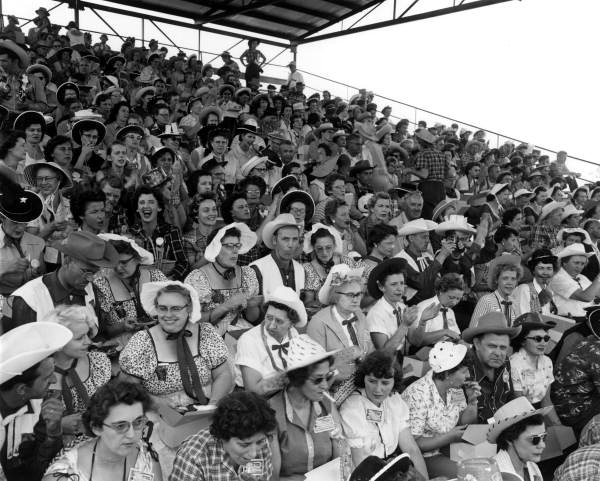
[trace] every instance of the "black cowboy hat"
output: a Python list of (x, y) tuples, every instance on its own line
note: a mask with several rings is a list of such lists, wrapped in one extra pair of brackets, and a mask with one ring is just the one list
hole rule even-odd
[(381, 298), (383, 294), (379, 288), (378, 283), (384, 275), (387, 276), (389, 271), (395, 271), (399, 269), (405, 270), (408, 264), (406, 260), (401, 258), (392, 258), (383, 261), (375, 266), (368, 277), (367, 288), (368, 293), (375, 299)]
[(26, 223), (36, 220), (41, 214), (43, 210), (43, 201), (37, 194), (32, 191), (23, 189), (21, 186), (14, 182), (8, 177), (0, 172), (0, 214), (13, 222)]
[(350, 173), (349, 173), (351, 177), (355, 177), (359, 174), (365, 171), (369, 170), (373, 170), (373, 166), (366, 160), (362, 160), (358, 162), (351, 168)]
[(65, 90), (68, 89), (76, 90), (78, 99), (80, 96), (80, 91), (79, 86), (72, 82), (63, 82), (57, 89), (57, 93), (56, 93), (58, 104), (63, 105), (65, 101)]
[(127, 134), (132, 133), (136, 133), (142, 136), (142, 138), (145, 134), (143, 128), (137, 125), (128, 125), (124, 127), (117, 131), (116, 136), (117, 139), (122, 140)]
[(298, 180), (294, 175), (290, 174), (282, 178), (273, 185), (271, 192), (271, 196), (275, 197), (274, 196), (279, 193), (286, 194), (291, 188), (295, 188), (300, 189), (300, 184)]
[(103, 141), (106, 134), (106, 129), (105, 125), (101, 122), (96, 120), (90, 119), (84, 119), (76, 122), (73, 127), (71, 133), (72, 138), (78, 145), (82, 145), (81, 140), (81, 134), (83, 131), (95, 129), (98, 131), (98, 139), (95, 145), (99, 145)]
[(115, 62), (120, 61), (125, 65), (127, 61), (123, 55), (116, 55), (109, 58), (106, 63), (105, 70), (105, 71), (109, 72), (113, 70)]
[(42, 113), (35, 111), (25, 111), (18, 115), (15, 120), (13, 126), (13, 130), (20, 130), (25, 131), (28, 126), (35, 124), (40, 124), (42, 132), (42, 138), (45, 134), (46, 130), (46, 122), (44, 117)]
[(288, 213), (291, 205), (295, 202), (299, 202), (303, 203), (306, 207), (305, 222), (309, 222), (312, 218), (314, 214), (315, 206), (314, 201), (311, 196), (307, 192), (300, 190), (294, 190), (286, 193), (282, 198), (280, 204), (280, 213)]

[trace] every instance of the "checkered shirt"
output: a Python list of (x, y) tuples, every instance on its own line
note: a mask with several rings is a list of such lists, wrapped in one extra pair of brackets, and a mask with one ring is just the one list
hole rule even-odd
[(428, 172), (427, 180), (444, 180), (445, 175), (446, 159), (444, 154), (433, 149), (425, 149), (417, 154), (415, 161), (415, 169), (421, 169), (426, 168)]

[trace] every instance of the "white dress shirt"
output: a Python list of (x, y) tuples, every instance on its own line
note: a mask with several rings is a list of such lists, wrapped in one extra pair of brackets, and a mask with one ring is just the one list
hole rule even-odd
[(586, 302), (570, 299), (571, 295), (578, 290), (585, 290), (591, 285), (591, 281), (585, 276), (581, 274), (578, 275), (579, 282), (565, 271), (562, 267), (554, 276), (550, 282), (549, 286), (555, 294), (555, 301), (558, 311), (558, 315), (568, 317), (583, 317), (586, 315), (585, 308), (593, 304), (590, 302)]

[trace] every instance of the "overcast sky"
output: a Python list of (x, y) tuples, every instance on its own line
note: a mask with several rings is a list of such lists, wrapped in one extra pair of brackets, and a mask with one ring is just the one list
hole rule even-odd
[[(525, 0), (516, 1), (300, 46), (298, 53), (299, 68), (328, 78), (371, 90), (378, 94), (453, 118), (554, 150), (567, 150), (569, 154), (597, 162), (596, 117), (600, 104), (598, 92), (600, 78), (596, 53), (600, 38), (597, 22), (600, 17), (600, 2), (596, 0)], [(36, 6), (54, 7), (57, 3), (51, 0), (26, 1), (18, 0), (2, 0), (3, 13), (32, 18)], [(215, 53), (229, 48), (236, 57), (246, 48), (245, 42), (232, 49), (236, 39), (201, 33), (201, 49)], [(141, 37), (141, 21), (112, 14), (100, 13), (120, 34)], [(163, 24), (162, 28), (178, 46), (198, 49), (198, 34), (193, 31)], [(351, 89), (305, 74), (305, 83), (310, 87), (330, 90), (333, 94), (346, 98), (356, 93)], [(393, 114), (411, 119), (435, 121), (432, 117), (384, 100), (376, 99), (380, 108), (387, 104), (393, 105)], [(81, 28), (109, 32), (107, 28), (91, 11), (81, 13)], [(570, 160), (570, 167), (600, 181), (599, 168)], [(51, 12), (51, 21), (66, 24), (73, 14), (64, 4)], [(393, 1), (388, 1), (365, 20), (389, 20)], [(145, 37), (169, 43), (153, 26), (146, 22)], [(288, 71), (282, 67), (268, 67), (266, 75), (284, 78)], [(450, 6), (453, 0), (420, 0), (437, 8)], [(262, 44), (260, 48), (269, 59), (282, 50)], [(293, 57), (287, 50), (274, 63), (285, 64)], [(399, 13), (411, 1), (397, 0)], [(212, 60), (213, 55), (203, 54), (204, 61)], [(490, 144), (496, 145), (496, 136), (490, 136)], [(344, 27), (349, 27), (353, 20), (346, 20)]]

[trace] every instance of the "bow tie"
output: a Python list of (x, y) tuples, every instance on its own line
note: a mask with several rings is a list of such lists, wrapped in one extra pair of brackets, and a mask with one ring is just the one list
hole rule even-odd
[(284, 352), (283, 353), (287, 354), (288, 352), (289, 342), (284, 342), (286, 343), (279, 344), (275, 344), (271, 346), (271, 349), (274, 351), (280, 350)]
[(501, 304), (505, 306), (510, 306), (512, 305), (512, 301), (508, 301), (505, 300), (501, 301)]
[(342, 325), (350, 325), (358, 320), (356, 316), (351, 317), (353, 318), (347, 319), (342, 321)]
[(192, 335), (191, 331), (185, 329), (176, 333), (168, 333), (167, 336), (167, 340), (176, 340), (181, 337), (191, 337)]

